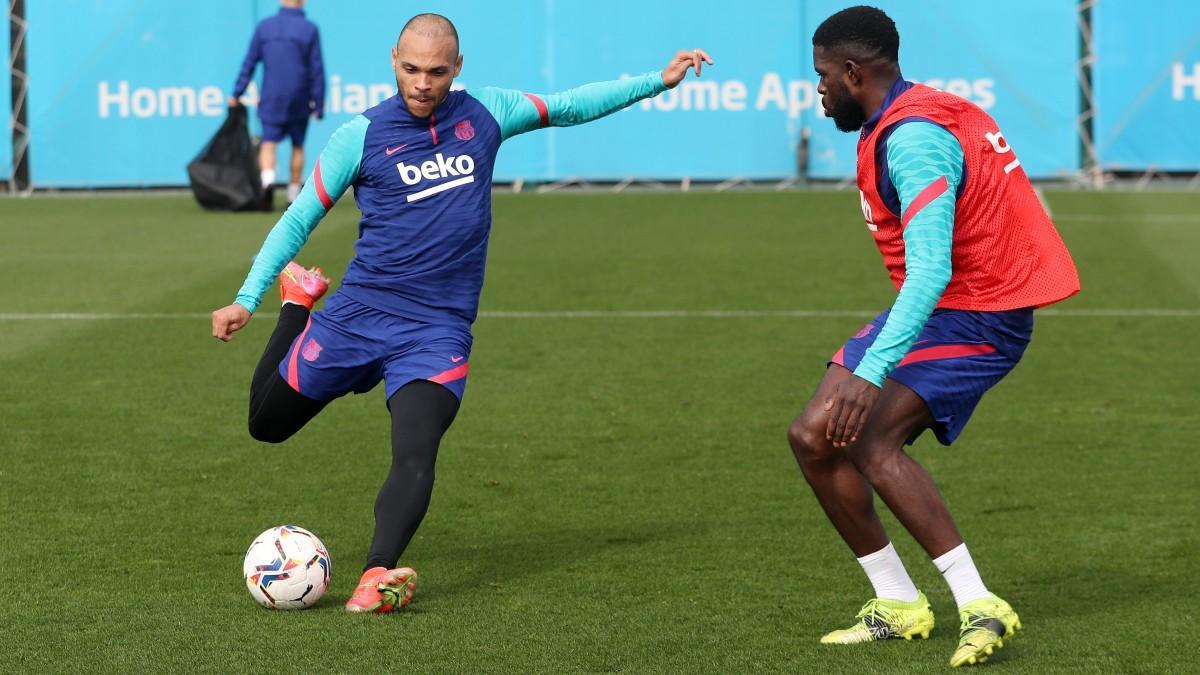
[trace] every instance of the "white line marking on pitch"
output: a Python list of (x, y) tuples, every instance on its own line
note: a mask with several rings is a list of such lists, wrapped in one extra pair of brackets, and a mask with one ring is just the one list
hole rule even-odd
[[(561, 311), (481, 311), (478, 317), (497, 319), (590, 319), (731, 318), (872, 318), (880, 312), (872, 310), (565, 310)], [(47, 313), (0, 313), (0, 321), (32, 321), (185, 320), (194, 321), (210, 319), (209, 313)], [(1091, 318), (1200, 318), (1200, 309), (1140, 308), (1108, 309), (1049, 309), (1037, 310), (1038, 317)], [(271, 319), (273, 314), (262, 318)]]

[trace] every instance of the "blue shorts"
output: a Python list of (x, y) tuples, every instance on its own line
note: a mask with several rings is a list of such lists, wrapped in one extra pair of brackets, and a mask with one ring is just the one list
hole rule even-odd
[[(910, 388), (924, 400), (934, 419), (933, 430), (939, 442), (948, 446), (958, 437), (984, 393), (1015, 367), (1031, 339), (1033, 327), (1033, 309), (998, 312), (980, 312), (939, 309), (934, 311), (907, 354), (890, 374), (890, 378)], [(889, 314), (890, 310), (883, 312), (854, 335), (830, 360), (853, 371), (877, 337)], [(907, 441), (914, 442), (919, 432)]]
[(309, 117), (303, 119), (281, 123), (270, 123), (262, 120), (262, 141), (269, 142), (279, 142), (286, 136), (290, 137), (293, 148), (302, 148), (305, 140)]
[(461, 400), (464, 394), (473, 339), (468, 325), (438, 325), (419, 322), (377, 310), (335, 293), (322, 310), (312, 313), (308, 325), (295, 340), (279, 367), (279, 372), (294, 390), (312, 399), (328, 402), (349, 392), (366, 393), (384, 379), (388, 399), (403, 386), (415, 380), (428, 380), (443, 385)]

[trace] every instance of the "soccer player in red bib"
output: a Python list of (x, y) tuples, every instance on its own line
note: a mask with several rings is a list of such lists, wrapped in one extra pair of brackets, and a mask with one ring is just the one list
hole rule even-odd
[(843, 132), (859, 131), (857, 177), (866, 224), (898, 292), (894, 305), (861, 329), (832, 358), (817, 391), (789, 429), (789, 441), (798, 462), (818, 501), (865, 571), (876, 594), (862, 609), (854, 626), (825, 634), (822, 643), (847, 644), (894, 638), (928, 637), (935, 621), (925, 596), (915, 587), (873, 507), (876, 493), (931, 557), (951, 588), (960, 613), (960, 642), (949, 663), (954, 667), (982, 662), (1021, 626), (1015, 610), (986, 587), (958, 530), (928, 473), (903, 450), (927, 428), (946, 446), (959, 435), (984, 392), (1014, 368), (1031, 339), (1034, 309), (1066, 299), (1080, 290), (1075, 264), (1035, 193), (1015, 153), (990, 115), (962, 98), (904, 80), (898, 64), (899, 37), (893, 21), (879, 9), (857, 5), (824, 20), (813, 35), (814, 59), (824, 111)]

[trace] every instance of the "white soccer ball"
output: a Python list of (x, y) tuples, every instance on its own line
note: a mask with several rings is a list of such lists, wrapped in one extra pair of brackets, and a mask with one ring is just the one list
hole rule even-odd
[(325, 593), (330, 582), (331, 559), (324, 545), (314, 534), (303, 528), (292, 525), (283, 525), (266, 530), (256, 538), (247, 551), (243, 565), (245, 583), (252, 597), (265, 607), (273, 609), (303, 609), (314, 605)]

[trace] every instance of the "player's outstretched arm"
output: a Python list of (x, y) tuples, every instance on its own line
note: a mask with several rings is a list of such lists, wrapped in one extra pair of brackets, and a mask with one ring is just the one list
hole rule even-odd
[(678, 85), (692, 69), (699, 77), (704, 64), (713, 64), (712, 59), (703, 49), (678, 51), (663, 70), (623, 79), (588, 84), (555, 94), (543, 95), (528, 94), (516, 90), (487, 87), (471, 91), (472, 95), (484, 105), (498, 122), (504, 139), (533, 130), (550, 126), (566, 127), (587, 123), (619, 111), (643, 99), (650, 98)]
[(360, 115), (338, 129), (327, 143), (300, 194), (269, 233), (233, 303), (212, 313), (213, 336), (228, 342), (234, 333), (245, 325), (260, 303), (262, 296), (288, 262), (294, 258), (323, 217), (358, 176), (366, 130), (369, 120)]

